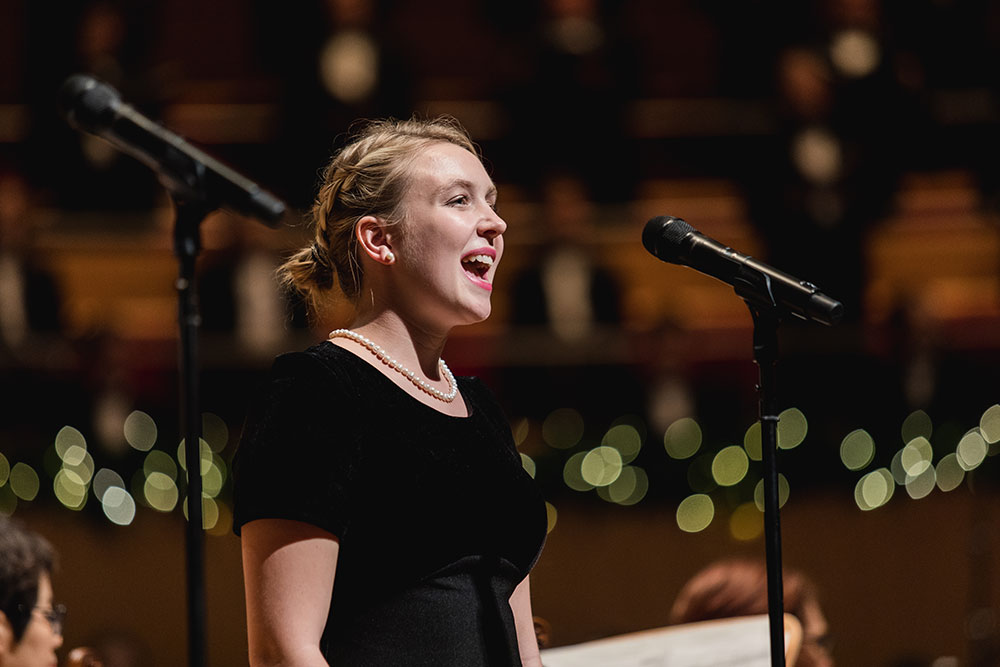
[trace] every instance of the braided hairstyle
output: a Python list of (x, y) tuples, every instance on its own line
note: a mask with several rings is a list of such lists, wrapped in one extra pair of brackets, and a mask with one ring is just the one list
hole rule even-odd
[(355, 228), (361, 218), (372, 214), (388, 224), (397, 224), (405, 218), (402, 201), (409, 184), (409, 168), (415, 158), (428, 146), (442, 142), (455, 144), (481, 157), (465, 129), (452, 117), (441, 117), (431, 120), (379, 120), (367, 122), (345, 147), (336, 153), (324, 171), (320, 189), (308, 219), (314, 227), (314, 240), (310, 245), (296, 252), (277, 271), (283, 287), (300, 292), (315, 312), (323, 293), (338, 283), (342, 292), (354, 303), (359, 297), (363, 276)]

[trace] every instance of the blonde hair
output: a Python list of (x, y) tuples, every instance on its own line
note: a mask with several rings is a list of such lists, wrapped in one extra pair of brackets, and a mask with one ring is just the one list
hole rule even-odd
[(456, 144), (480, 158), (479, 151), (459, 122), (448, 116), (428, 120), (414, 119), (406, 120), (387, 119), (366, 122), (347, 145), (336, 154), (324, 170), (320, 189), (308, 218), (314, 229), (314, 240), (310, 245), (296, 252), (278, 270), (279, 280), (284, 287), (300, 292), (314, 311), (321, 300), (322, 292), (331, 289), (336, 281), (344, 295), (354, 302), (358, 298), (364, 276), (354, 227), (361, 218), (372, 215), (389, 224), (397, 224), (403, 220), (402, 200), (409, 184), (409, 168), (413, 160), (428, 146), (441, 142)]

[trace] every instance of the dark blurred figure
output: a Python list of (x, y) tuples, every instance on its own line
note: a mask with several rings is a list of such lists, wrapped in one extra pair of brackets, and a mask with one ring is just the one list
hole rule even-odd
[(533, 253), (513, 280), (510, 322), (514, 327), (505, 341), (519, 363), (504, 370), (509, 406), (512, 413), (542, 419), (553, 409), (570, 406), (584, 414), (591, 425), (604, 429), (613, 418), (642, 410), (641, 384), (624, 361), (623, 341), (620, 333), (622, 288), (616, 276), (601, 264), (600, 247), (594, 243), (598, 210), (581, 178), (565, 171), (548, 174), (541, 187), (537, 242)]
[[(521, 28), (510, 35), (511, 84), (503, 104), (512, 117), (511, 148), (522, 155), (531, 154), (534, 160), (517, 162), (521, 178), (528, 182), (540, 180), (544, 174), (555, 169), (571, 169), (580, 175), (597, 202), (622, 201), (630, 197), (635, 173), (626, 121), (627, 104), (635, 94), (638, 69), (634, 51), (623, 37), (619, 13), (623, 10), (617, 3), (602, 4), (599, 0), (545, 0), (536, 16), (525, 13)], [(549, 150), (539, 152), (537, 148), (543, 142)]]
[(557, 338), (564, 342), (577, 342), (591, 334), (595, 327), (617, 325), (620, 321), (620, 286), (616, 278), (596, 261), (591, 248), (596, 215), (595, 206), (584, 183), (577, 177), (564, 171), (548, 175), (543, 185), (539, 224), (541, 235), (536, 246), (536, 255), (528, 263), (528, 268), (516, 277), (512, 297), (512, 323), (521, 326), (544, 326)]
[(32, 193), (22, 174), (10, 166), (0, 166), (0, 348), (14, 354), (32, 343), (32, 336), (39, 334), (54, 336), (61, 332), (60, 310), (62, 302), (55, 277), (37, 258), (34, 243), (37, 223), (33, 209)]
[(864, 245), (871, 228), (888, 213), (900, 171), (899, 117), (892, 112), (896, 105), (885, 98), (888, 93), (870, 99), (866, 111), (859, 107), (857, 98), (841, 96), (841, 82), (829, 60), (814, 48), (797, 47), (786, 50), (779, 58), (777, 76), (779, 111), (779, 132), (748, 166), (747, 195), (751, 218), (764, 237), (770, 262), (782, 270), (819, 285), (820, 289), (844, 303), (846, 321), (858, 321), (861, 317), (866, 276)]
[(413, 111), (413, 90), (405, 56), (396, 49), (401, 41), (392, 34), (391, 2), (374, 0), (313, 0), (305, 3), (281, 4), (263, 1), (257, 4), (259, 42), (264, 68), (273, 70), (283, 83), (282, 113), (280, 172), (275, 174), (277, 186), (295, 207), (306, 208), (312, 203), (320, 171), (338, 146), (336, 139), (345, 137), (352, 123), (360, 118), (383, 117), (409, 118)]
[(215, 232), (220, 235), (219, 247), (206, 253), (198, 280), (199, 300), (203, 331), (210, 335), (221, 334), (231, 337), (230, 344), (235, 343), (239, 352), (255, 357), (270, 358), (279, 350), (291, 331), (308, 329), (304, 304), (281, 293), (274, 274), (280, 261), (277, 250), (272, 246), (273, 231), (251, 221), (228, 219), (219, 221)]
[(66, 608), (54, 603), (51, 577), (54, 566), (55, 555), (52, 547), (44, 538), (28, 530), (16, 521), (0, 515), (0, 667), (51, 667), (56, 664), (56, 651), (63, 643), (62, 626)]
[[(164, 91), (160, 76), (145, 66), (149, 45), (153, 43), (151, 7), (146, 3), (127, 3), (114, 0), (89, 0), (82, 3), (59, 3), (56, 10), (50, 3), (28, 3), (28, 96), (32, 121), (29, 139), (30, 173), (33, 184), (45, 190), (48, 197), (60, 207), (77, 210), (144, 210), (152, 206), (161, 190), (152, 171), (100, 139), (72, 128), (61, 117), (58, 107), (58, 91), (65, 78), (74, 73), (90, 73), (117, 88), (126, 101), (155, 118), (162, 104)], [(53, 10), (60, 12), (59, 20), (53, 21)]]
[[(768, 613), (766, 568), (763, 562), (757, 560), (729, 559), (713, 563), (693, 576), (678, 594), (671, 611), (671, 623), (678, 624), (726, 618), (764, 614)], [(802, 626), (804, 640), (795, 667), (833, 667), (833, 659), (825, 645), (828, 641), (828, 624), (820, 606), (814, 584), (801, 573), (786, 569), (783, 574), (784, 611), (796, 617)]]

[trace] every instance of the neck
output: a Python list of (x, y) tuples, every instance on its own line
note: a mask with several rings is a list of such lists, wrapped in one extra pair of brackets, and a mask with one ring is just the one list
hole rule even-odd
[(369, 338), (388, 351), (399, 361), (410, 368), (419, 368), (422, 374), (430, 380), (440, 380), (438, 363), (441, 358), (447, 338), (447, 333), (432, 332), (406, 320), (394, 311), (386, 309), (379, 312), (359, 312), (350, 325), (350, 329)]

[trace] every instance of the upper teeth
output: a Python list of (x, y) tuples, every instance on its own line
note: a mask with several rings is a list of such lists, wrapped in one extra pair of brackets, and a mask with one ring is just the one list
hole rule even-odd
[(490, 267), (493, 263), (493, 258), (488, 255), (482, 254), (465, 257), (462, 262), (468, 262), (470, 263), (475, 262), (485, 264)]

